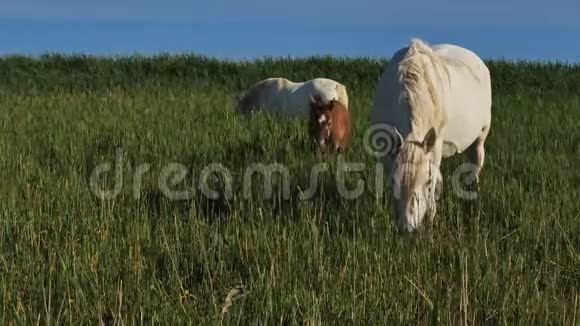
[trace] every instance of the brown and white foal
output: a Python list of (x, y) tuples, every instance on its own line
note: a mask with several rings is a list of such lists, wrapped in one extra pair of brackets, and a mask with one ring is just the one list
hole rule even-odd
[(329, 146), (330, 149), (339, 153), (344, 152), (348, 144), (351, 132), (351, 124), (349, 111), (341, 102), (334, 100), (325, 102), (319, 97), (310, 97), (310, 120), (309, 124), (310, 134), (316, 146), (324, 153)]

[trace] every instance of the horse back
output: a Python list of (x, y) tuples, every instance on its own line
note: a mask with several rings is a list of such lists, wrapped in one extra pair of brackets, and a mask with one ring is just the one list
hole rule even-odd
[(491, 80), (489, 71), (483, 60), (470, 50), (455, 45), (443, 44), (432, 47), (435, 53), (446, 59), (450, 78), (449, 85), (445, 98), (445, 109), (447, 113), (447, 122), (442, 135), (448, 143), (454, 147), (454, 152), (461, 153), (480, 135), (482, 130), (491, 126), (491, 104), (492, 99), (491, 88)]
[(305, 86), (309, 87), (309, 91), (314, 95), (318, 95), (325, 101), (329, 101), (334, 100), (338, 101), (344, 105), (348, 111), (348, 96), (347, 91), (345, 86), (338, 82), (331, 79), (323, 78), (315, 78), (305, 83)]

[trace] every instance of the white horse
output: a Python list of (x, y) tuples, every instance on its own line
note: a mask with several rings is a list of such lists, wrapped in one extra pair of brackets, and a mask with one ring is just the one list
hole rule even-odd
[(308, 114), (310, 110), (310, 106), (311, 98), (317, 98), (328, 104), (332, 100), (338, 101), (348, 109), (348, 96), (345, 86), (333, 80), (324, 78), (318, 78), (303, 82), (293, 82), (285, 78), (278, 77), (265, 79), (255, 84), (238, 99), (238, 110), (243, 113), (249, 112), (255, 109), (259, 109), (273, 113), (281, 113), (285, 115), (293, 115)]
[(471, 51), (455, 45), (446, 44), (430, 46), (420, 40), (412, 39), (409, 46), (397, 51), (390, 60), (377, 85), (371, 116), (372, 131), (382, 130), (387, 133), (388, 148), (383, 148), (382, 158), (385, 168), (385, 176), (389, 182), (391, 190), (391, 201), (398, 227), (405, 231), (414, 231), (422, 225), (425, 218), (430, 225), (436, 213), (436, 201), (442, 190), (442, 181), (440, 165), (442, 159), (464, 151), (477, 185), (485, 156), (484, 143), (489, 131), (491, 122), (491, 84), (489, 70), (481, 59)]

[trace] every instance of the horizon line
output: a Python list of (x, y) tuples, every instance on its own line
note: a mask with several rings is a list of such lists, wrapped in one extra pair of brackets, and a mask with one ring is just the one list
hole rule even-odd
[[(194, 58), (219, 61), (233, 63), (255, 63), (263, 61), (272, 60), (278, 61), (285, 60), (294, 60), (325, 59), (329, 58), (333, 59), (350, 60), (389, 61), (392, 57), (388, 56), (372, 56), (350, 55), (324, 54), (324, 53), (312, 55), (263, 55), (248, 57), (239, 57), (210, 55), (191, 51), (159, 51), (147, 54), (139, 51), (135, 51), (123, 53), (101, 54), (92, 53), (57, 51), (47, 51), (38, 54), (22, 53), (0, 53), (0, 60), (23, 58), (35, 61), (40, 61), (52, 57), (59, 57), (67, 59), (82, 58), (93, 59), (118, 60), (136, 58), (147, 59), (149, 60), (163, 58)], [(537, 59), (521, 58), (519, 59), (500, 56), (496, 57), (481, 57), (482, 61), (493, 62), (501, 62), (517, 64), (525, 63), (566, 65), (571, 66), (580, 66), (580, 61), (574, 61), (562, 59)]]

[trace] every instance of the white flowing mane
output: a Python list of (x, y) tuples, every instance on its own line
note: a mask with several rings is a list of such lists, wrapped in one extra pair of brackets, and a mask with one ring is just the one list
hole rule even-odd
[[(447, 119), (445, 111), (443, 107), (441, 89), (438, 84), (442, 82), (441, 87), (444, 84), (449, 84), (449, 72), (446, 65), (448, 60), (442, 58), (435, 54), (429, 46), (417, 39), (413, 39), (404, 58), (399, 65), (399, 77), (403, 90), (403, 96), (409, 105), (411, 116), (411, 120), (412, 130), (422, 133), (427, 131), (431, 127), (435, 127), (438, 133), (444, 125)], [(417, 136), (422, 137), (422, 134)]]

